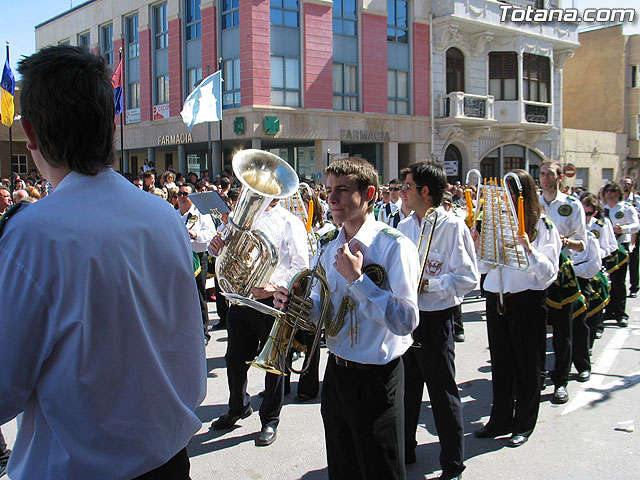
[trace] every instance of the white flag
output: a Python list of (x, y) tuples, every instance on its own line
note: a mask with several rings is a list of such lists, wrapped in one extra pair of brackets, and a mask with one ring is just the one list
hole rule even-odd
[(222, 86), (221, 71), (218, 71), (204, 79), (186, 99), (182, 110), (181, 115), (186, 126), (191, 130), (195, 124), (213, 121), (220, 121), (222, 118), (222, 106), (221, 97)]

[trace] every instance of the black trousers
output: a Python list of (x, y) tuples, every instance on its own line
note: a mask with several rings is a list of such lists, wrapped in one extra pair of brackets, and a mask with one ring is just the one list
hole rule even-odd
[(206, 326), (208, 321), (208, 312), (206, 292), (206, 283), (208, 267), (208, 252), (197, 253), (200, 260), (201, 268), (200, 273), (196, 277), (196, 282), (198, 290), (202, 317), (205, 330), (205, 336), (209, 336), (206, 330)]
[(321, 411), (324, 424), (329, 480), (362, 480), (404, 480), (406, 475), (404, 461), (404, 419), (403, 408), (404, 384), (403, 363), (399, 357), (385, 365), (377, 365), (362, 369), (348, 368), (339, 366), (335, 363), (334, 356), (330, 355), (323, 381)]
[(460, 334), (460, 333), (464, 334), (464, 327), (462, 313), (462, 308), (460, 303), (455, 309), (453, 314), (454, 334)]
[(573, 310), (573, 305), (570, 303), (559, 309), (548, 307), (548, 323), (553, 326), (553, 335), (552, 342), (554, 353), (554, 360), (555, 364), (551, 376), (553, 382), (555, 386), (566, 386), (568, 382), (568, 378), (571, 366), (572, 356), (573, 322), (572, 318)]
[(596, 337), (596, 331), (604, 329), (603, 324), (604, 310), (600, 310), (599, 312), (586, 319), (587, 324), (589, 328), (589, 348), (593, 347)]
[(631, 293), (636, 293), (639, 289), (639, 276), (640, 258), (638, 250), (639, 242), (640, 238), (640, 234), (636, 235), (635, 248), (630, 254), (629, 259), (629, 268), (630, 290)]
[[(298, 394), (315, 397), (319, 394), (319, 374), (320, 352), (319, 344), (318, 347), (309, 361), (309, 369), (299, 377), (298, 386)], [(307, 348), (307, 355), (311, 350), (315, 336), (309, 332), (303, 331), (301, 334), (304, 344)], [(307, 361), (306, 356), (304, 361)]]
[[(227, 369), (229, 392), (229, 413), (234, 416), (242, 415), (250, 409), (250, 397), (247, 391), (247, 374), (249, 367), (248, 362), (253, 360), (259, 354), (267, 340), (274, 321), (273, 317), (256, 311), (250, 308), (231, 305), (228, 312), (227, 321), (227, 330), (228, 334), (227, 351), (225, 357)], [(260, 417), (263, 427), (268, 426), (277, 427), (284, 398), (284, 377), (276, 374), (267, 373), (265, 380), (265, 392), (260, 409)], [(273, 298), (262, 301), (272, 307)]]
[(167, 462), (163, 465), (147, 473), (137, 477), (133, 480), (190, 480), (189, 474), (190, 466), (189, 458), (185, 447)]
[(10, 455), (10, 451), (7, 447), (6, 443), (1, 430), (0, 431), (0, 475), (2, 471), (3, 473), (3, 468), (7, 465)]
[(499, 314), (497, 306), (498, 294), (488, 292), (486, 304), (488, 337), (491, 360), (493, 401), (490, 419), (486, 427), (495, 432), (529, 435), (534, 430), (538, 415), (540, 399), (540, 370), (541, 360), (540, 339), (544, 338), (546, 330), (546, 291), (526, 291), (504, 296), (504, 314)]
[[(627, 262), (610, 274), (611, 291), (610, 292), (610, 301), (606, 309), (606, 318), (615, 318), (616, 320), (626, 316), (626, 299), (627, 295), (626, 284), (626, 277), (628, 266)], [(624, 248), (628, 250), (628, 244), (623, 244)]]
[(216, 309), (222, 326), (226, 326), (228, 309), (229, 309), (229, 305), (220, 288), (218, 282), (217, 278), (215, 278), (215, 285), (216, 305)]
[[(572, 361), (578, 372), (581, 372), (586, 370), (591, 371), (591, 366), (589, 353), (590, 343), (590, 329), (587, 320), (585, 311), (573, 319)], [(582, 293), (585, 298), (588, 308), (592, 290), (588, 279), (578, 277)]]
[(416, 449), (416, 433), (422, 401), (423, 388), (426, 382), (441, 448), (440, 461), (443, 473), (453, 475), (460, 473), (464, 470), (464, 440), (463, 411), (455, 378), (455, 355), (453, 333), (453, 316), (457, 307), (452, 307), (444, 310), (431, 312), (420, 311), (420, 322), (413, 334), (414, 340), (422, 347), (412, 347), (402, 356), (405, 363), (405, 448), (408, 452)]

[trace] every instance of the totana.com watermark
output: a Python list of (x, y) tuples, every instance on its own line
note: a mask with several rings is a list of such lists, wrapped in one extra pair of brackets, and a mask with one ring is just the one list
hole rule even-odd
[(526, 8), (509, 5), (500, 5), (501, 13), (500, 22), (510, 21), (513, 22), (551, 22), (555, 21), (566, 22), (634, 22), (636, 13), (635, 9), (629, 8), (585, 8), (581, 14), (579, 10), (575, 8), (569, 8), (563, 9), (559, 8), (539, 9), (533, 8), (530, 4)]

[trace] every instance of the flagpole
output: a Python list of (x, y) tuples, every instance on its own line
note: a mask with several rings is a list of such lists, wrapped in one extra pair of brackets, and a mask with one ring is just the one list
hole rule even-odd
[[(13, 160), (13, 155), (12, 134), (12, 126), (10, 126), (9, 129), (9, 139), (10, 161), (10, 165), (12, 164)], [(9, 49), (10, 51), (9, 45), (9, 41), (6, 41), (6, 53), (7, 63), (9, 60)], [(15, 117), (15, 110), (14, 112), (14, 119)], [(14, 99), (14, 106), (15, 104), (15, 98)], [(12, 122), (13, 124), (13, 118), (12, 120), (11, 124)], [(14, 95), (15, 97), (15, 92), (14, 91)]]
[[(219, 123), (220, 152), (219, 155), (220, 168), (221, 176), (224, 171), (223, 148), (223, 117), (222, 112), (223, 108), (220, 109), (221, 113)], [(223, 75), (223, 66), (222, 57), (219, 57), (218, 66), (220, 73), (221, 82), (222, 81)], [(223, 102), (223, 93), (221, 87), (220, 96), (220, 101)]]
[[(207, 167), (209, 178), (210, 183), (213, 183), (214, 179), (213, 174), (214, 174), (213, 167), (213, 153), (212, 149), (211, 128), (211, 122), (208, 120), (207, 125), (208, 142), (207, 145), (208, 150), (207, 153)], [(210, 74), (210, 67), (211, 66), (207, 65), (207, 78)]]
[[(121, 152), (121, 160), (120, 171), (122, 172), (130, 170), (125, 164), (124, 149), (124, 134), (123, 130), (124, 126), (123, 119), (124, 107), (120, 113), (120, 130)], [(124, 86), (125, 86), (124, 66), (122, 62), (122, 46), (119, 49), (119, 60), (121, 68), (122, 95), (124, 96), (125, 92)], [(123, 107), (124, 105), (124, 97), (122, 100)]]

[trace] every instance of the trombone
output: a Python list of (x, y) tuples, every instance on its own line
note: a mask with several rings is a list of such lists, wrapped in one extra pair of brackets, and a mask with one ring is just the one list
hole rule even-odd
[[(311, 259), (317, 254), (317, 240), (314, 232), (313, 231), (313, 223), (314, 209), (322, 207), (314, 205), (313, 196), (313, 191), (307, 183), (301, 182), (298, 189), (289, 197), (283, 198), (284, 207), (301, 220), (305, 225), (307, 235), (307, 239), (310, 256)], [(309, 196), (310, 200), (308, 210), (304, 206), (304, 202), (300, 193), (300, 188), (304, 188)]]

